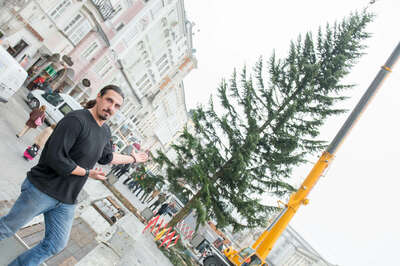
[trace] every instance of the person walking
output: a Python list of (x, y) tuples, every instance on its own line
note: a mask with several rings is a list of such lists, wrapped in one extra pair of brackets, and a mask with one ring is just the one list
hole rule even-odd
[(29, 115), (29, 118), (25, 124), (24, 128), (17, 134), (16, 135), (17, 138), (19, 138), (23, 136), (32, 128), (37, 128), (37, 127), (42, 125), (44, 121), (45, 117), (45, 113), (46, 107), (47, 106), (43, 105), (38, 108), (36, 108), (31, 111)]
[(29, 160), (32, 160), (38, 153), (42, 147), (44, 147), (45, 144), (56, 126), (56, 124), (52, 124), (51, 126), (47, 127), (44, 129), (35, 137), (34, 144), (26, 149), (24, 153), (24, 157)]
[(148, 198), (146, 197), (149, 197), (152, 190), (152, 188), (150, 187), (145, 187), (144, 190), (144, 192), (140, 199), (140, 201), (144, 204), (146, 199)]
[(167, 194), (165, 193), (160, 193), (158, 198), (149, 208), (153, 211), (160, 205), (164, 203), (167, 199)]
[(129, 155), (113, 153), (110, 140), (111, 132), (106, 122), (123, 104), (124, 97), (120, 88), (110, 84), (101, 89), (95, 100), (89, 101), (85, 109), (70, 112), (59, 122), (44, 147), (37, 165), (30, 169), (21, 187), (21, 193), (8, 214), (0, 218), (0, 240), (10, 237), (36, 216), (43, 214), (45, 222), (45, 234), (43, 239), (34, 247), (24, 252), (12, 261), (8, 266), (35, 266), (39, 265), (49, 258), (63, 250), (68, 241), (74, 217), (77, 197), (88, 178), (102, 181), (106, 179), (105, 173), (100, 169), (93, 169), (96, 163), (103, 164), (122, 164), (147, 162), (148, 154), (133, 152)]
[(148, 199), (147, 199), (146, 203), (149, 203), (156, 197), (160, 194), (160, 191), (158, 189), (154, 189), (152, 193)]
[(162, 205), (155, 215), (155, 216), (159, 215), (161, 216), (167, 214), (169, 210), (170, 210), (175, 207), (175, 204), (172, 202), (168, 203), (166, 203), (162, 204)]
[(118, 179), (123, 175), (128, 172), (129, 172), (129, 167), (130, 169), (131, 164), (124, 164), (119, 170), (114, 173), (114, 174)]
[(56, 126), (56, 124), (52, 124), (44, 129), (35, 137), (34, 144), (36, 144), (38, 147), (40, 149), (44, 147), (48, 139), (53, 132)]
[(124, 185), (128, 185), (128, 183), (129, 183), (134, 180), (134, 179), (132, 174), (128, 176), (123, 182)]

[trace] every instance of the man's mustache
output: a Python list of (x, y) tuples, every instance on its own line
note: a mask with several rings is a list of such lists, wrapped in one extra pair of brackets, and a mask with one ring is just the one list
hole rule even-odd
[(103, 111), (110, 114), (111, 116), (111, 110), (109, 109), (103, 109)]

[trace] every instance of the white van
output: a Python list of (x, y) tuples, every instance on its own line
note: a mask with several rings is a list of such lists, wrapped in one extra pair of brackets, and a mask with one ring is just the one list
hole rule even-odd
[(27, 77), (27, 73), (17, 61), (0, 45), (0, 102), (6, 103), (9, 99), (23, 84)]
[(49, 93), (42, 90), (33, 90), (27, 96), (28, 100), (28, 104), (31, 109), (36, 108), (42, 105), (46, 105), (46, 118), (48, 123), (50, 124), (54, 123), (58, 123), (66, 114), (74, 110), (82, 109), (82, 107), (74, 98), (67, 94), (59, 93)]

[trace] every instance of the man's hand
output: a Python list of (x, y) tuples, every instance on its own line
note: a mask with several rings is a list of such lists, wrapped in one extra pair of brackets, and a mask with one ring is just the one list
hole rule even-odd
[(105, 180), (107, 179), (104, 172), (103, 172), (101, 168), (97, 168), (95, 169), (91, 169), (89, 172), (89, 177), (94, 179), (97, 180)]
[(136, 162), (135, 160), (136, 163), (141, 163), (145, 162), (149, 159), (149, 155), (145, 152), (138, 152), (137, 154), (133, 148), (131, 155), (131, 156), (135, 158)]

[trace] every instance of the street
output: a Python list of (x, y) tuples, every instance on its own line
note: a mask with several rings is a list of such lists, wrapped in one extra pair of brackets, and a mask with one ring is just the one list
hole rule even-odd
[[(24, 159), (22, 155), (27, 146), (33, 144), (34, 137), (41, 131), (38, 129), (28, 131), (26, 135), (19, 139), (15, 135), (23, 128), (25, 123), (29, 116), (30, 109), (24, 101), (28, 91), (26, 88), (22, 88), (5, 104), (0, 104), (0, 163), (1, 167), (0, 180), (0, 215), (4, 215), (8, 210), (11, 207), (9, 203), (14, 201), (18, 197), (20, 189), (20, 185), (26, 176), (26, 172), (37, 162), (38, 158), (37, 156), (34, 160), (29, 162)], [(41, 128), (46, 127), (43, 124)]]

